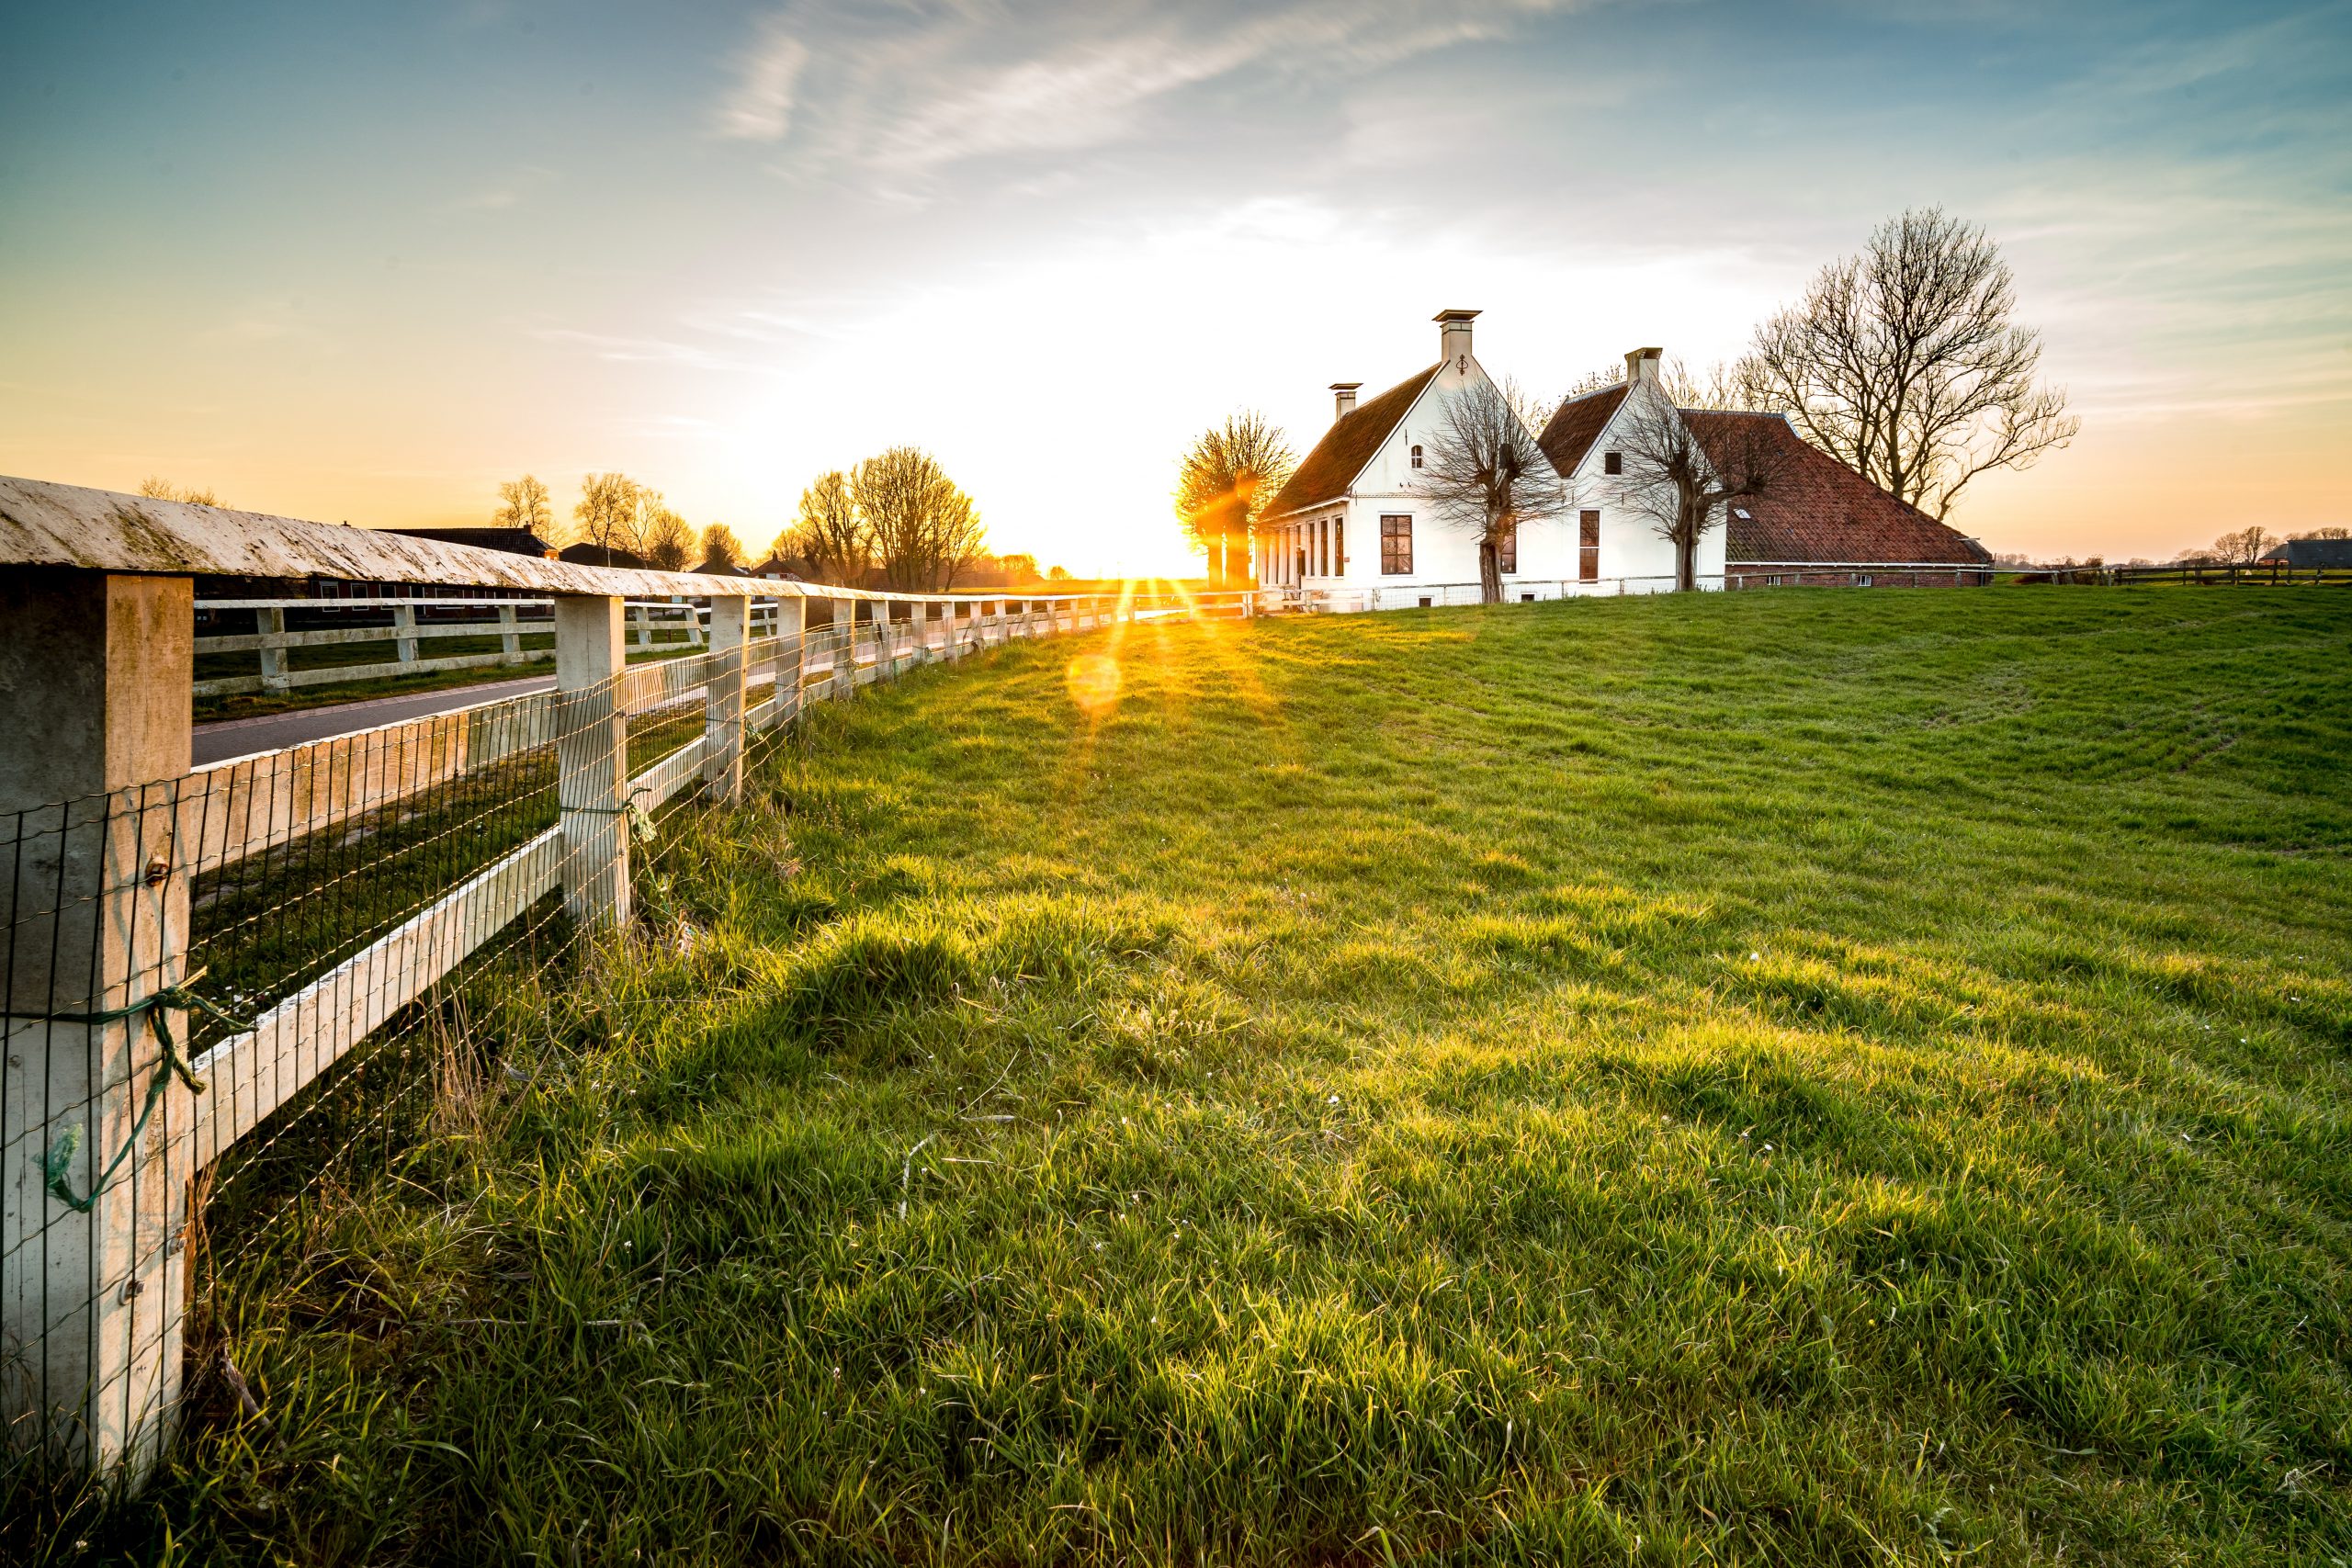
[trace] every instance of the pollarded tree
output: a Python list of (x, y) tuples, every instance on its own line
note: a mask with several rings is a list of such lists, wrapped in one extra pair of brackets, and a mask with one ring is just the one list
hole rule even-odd
[(1297, 463), (1282, 430), (1255, 412), (1244, 412), (1201, 434), (1182, 459), (1173, 502), (1189, 540), (1206, 556), (1206, 574), (1212, 588), (1249, 580), (1250, 538), (1258, 516), (1288, 480)]
[(1696, 412), (1687, 417), (1659, 395), (1639, 387), (1610, 428), (1611, 440), (1626, 459), (1623, 503), (1676, 547), (1678, 592), (1695, 590), (1697, 550), (1707, 533), (1724, 524), (1726, 505), (1735, 499), (1763, 497), (1787, 479), (1797, 455), (1795, 435), (1780, 415), (1736, 412)]
[(1931, 209), (1906, 212), (1877, 228), (1861, 254), (1831, 263), (1817, 275), (1802, 300), (1761, 326), (1734, 378), (1755, 394), (1748, 406), (1785, 412), (1806, 438), (1896, 497), (1943, 519), (1973, 478), (1990, 469), (2028, 468), (2045, 452), (2066, 446), (2079, 428), (2062, 389), (2037, 383), (2041, 335), (2013, 321), (2016, 293), (2012, 272), (1984, 231)]
[(980, 551), (985, 533), (972, 499), (952, 482), (933, 457), (920, 448), (909, 446), (891, 448), (857, 465), (852, 486), (858, 511), (869, 530), (877, 561), (887, 586), (910, 592), (944, 592), (953, 587), (956, 578)]
[(514, 480), (503, 482), (499, 488), (501, 502), (493, 514), (493, 521), (500, 526), (527, 530), (543, 540), (555, 545), (562, 542), (555, 537), (555, 519), (548, 488), (534, 476), (526, 473)]
[(1560, 514), (1570, 503), (1569, 490), (1542, 452), (1532, 431), (1543, 423), (1516, 386), (1479, 378), (1444, 400), (1437, 425), (1424, 440), (1425, 465), (1412, 491), (1428, 501), (1439, 521), (1476, 536), (1482, 604), (1502, 602), (1500, 547), (1524, 525)]

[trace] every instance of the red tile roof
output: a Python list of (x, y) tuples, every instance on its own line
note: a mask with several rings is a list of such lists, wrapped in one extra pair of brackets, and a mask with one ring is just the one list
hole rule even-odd
[(1630, 384), (1623, 382), (1563, 402), (1538, 438), (1538, 445), (1563, 479), (1571, 476), (1625, 399)]
[(1364, 403), (1333, 423), (1261, 516), (1272, 518), (1340, 498), (1345, 494), (1443, 365), (1434, 365)]
[(1806, 562), (1895, 563), (1926, 562), (1990, 563), (1990, 554), (1980, 545), (1886, 491), (1802, 438), (1781, 415), (1764, 413), (1686, 410), (1681, 414), (1703, 446), (1716, 446), (1739, 427), (1734, 422), (1766, 421), (1773, 438), (1786, 444), (1789, 461), (1773, 488), (1765, 495), (1733, 501), (1727, 527), (1726, 556), (1729, 561), (1770, 564)]

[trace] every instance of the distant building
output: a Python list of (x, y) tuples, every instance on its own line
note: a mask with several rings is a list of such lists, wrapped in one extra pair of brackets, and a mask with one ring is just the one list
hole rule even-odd
[(628, 549), (580, 543), (564, 547), (559, 554), (559, 559), (569, 563), (592, 566), (645, 570), (651, 564), (643, 557)]
[(773, 552), (770, 557), (748, 570), (748, 575), (767, 580), (795, 581), (806, 581), (807, 562), (797, 559), (789, 559)]
[(472, 526), (390, 528), (379, 531), (396, 535), (543, 558), (556, 558), (557, 549), (527, 528)]
[(2352, 569), (2352, 539), (2291, 539), (2271, 547), (2258, 558), (2263, 563), (2278, 563), (2288, 568), (2322, 568)]
[(754, 573), (739, 565), (715, 558), (706, 558), (703, 561), (688, 570), (697, 574), (725, 577), (752, 577)]

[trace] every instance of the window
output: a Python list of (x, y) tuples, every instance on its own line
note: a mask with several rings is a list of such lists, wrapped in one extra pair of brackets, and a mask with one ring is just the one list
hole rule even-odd
[(1417, 444), (1410, 446), (1410, 467), (1415, 469), (1421, 469), (1424, 465), (1423, 446)]
[(1418, 598), (1418, 607), (1425, 608), (1431, 607), (1431, 597), (1424, 595)]
[(1335, 575), (1344, 576), (1347, 569), (1347, 559), (1344, 545), (1344, 517), (1333, 519), (1331, 526), (1333, 566)]
[(1858, 587), (1869, 587), (1873, 585), (1873, 579), (1871, 574), (1861, 573), (1856, 573), (1853, 579), (1854, 585)]
[(1536, 601), (1536, 594), (1532, 592), (1521, 592), (1521, 603), (1532, 603)]
[(1622, 451), (1609, 451), (1604, 453), (1604, 472), (1608, 475), (1622, 475), (1623, 470)]
[(1504, 574), (1516, 574), (1518, 568), (1516, 525), (1512, 524), (1505, 527), (1497, 541), (1498, 570)]
[(1410, 515), (1384, 514), (1381, 518), (1381, 569), (1384, 575), (1408, 575), (1413, 571), (1412, 521)]
[(1579, 581), (1597, 581), (1600, 552), (1600, 513), (1598, 510), (1584, 510), (1579, 513)]

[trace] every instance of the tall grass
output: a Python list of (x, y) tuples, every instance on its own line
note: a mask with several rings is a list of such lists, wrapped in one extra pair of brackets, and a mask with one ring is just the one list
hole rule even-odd
[[(40, 1502), (39, 1556), (115, 1550), (170, 1561), (1035, 1562), (2280, 1562), (2352, 1559), (2352, 983), (2350, 602), (2320, 593), (1995, 592), (1745, 594), (1127, 631), (1116, 708), (1088, 716), (1069, 696), (1069, 645), (1017, 647), (864, 697), (756, 773), (748, 807), (692, 820), (646, 873), (645, 925), (573, 976), (515, 975), (478, 989), (445, 1047), (446, 1111), (403, 1163), (312, 1202), (220, 1282), (188, 1430), (171, 1472), (141, 1501)], [(259, 1414), (216, 1371), (227, 1352)]]

